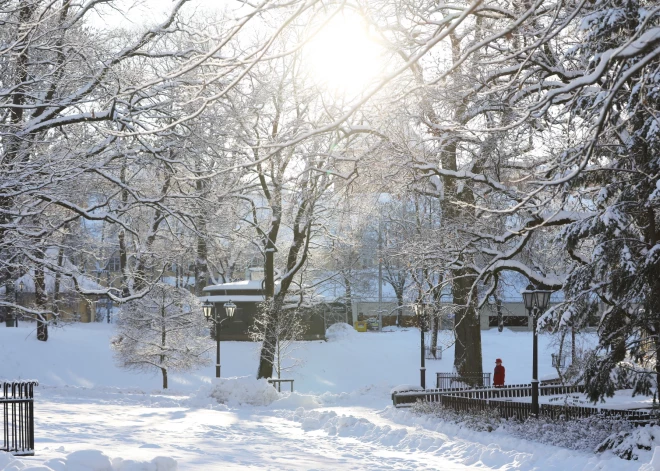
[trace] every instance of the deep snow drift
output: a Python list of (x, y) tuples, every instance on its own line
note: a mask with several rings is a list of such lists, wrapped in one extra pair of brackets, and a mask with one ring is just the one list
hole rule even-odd
[[(245, 342), (221, 342), (223, 380), (212, 379), (213, 366), (190, 373), (170, 375), (171, 390), (159, 390), (159, 375), (138, 374), (116, 368), (108, 342), (115, 330), (106, 324), (78, 324), (52, 330), (48, 343), (35, 341), (34, 325), (23, 323), (16, 329), (0, 327), (0, 379), (39, 379), (36, 398), (36, 457), (15, 459), (4, 454), (0, 459), (0, 470), (37, 469), (59, 471), (169, 471), (173, 469), (259, 469), (332, 470), (336, 469), (403, 470), (413, 469), (636, 470), (644, 463), (650, 464), (653, 452), (642, 452), (640, 462), (626, 462), (610, 454), (599, 455), (562, 449), (514, 438), (502, 432), (477, 432), (390, 407), (390, 390), (400, 384), (419, 384), (419, 331), (413, 329), (379, 333), (361, 333), (339, 326), (330, 329), (327, 341), (304, 342), (295, 353), (305, 361), (285, 376), (295, 380), (295, 392), (278, 394), (267, 382), (253, 380), (257, 365), (257, 345)], [(507, 368), (507, 383), (529, 382), (531, 370), (531, 333), (483, 331), (484, 369), (488, 371), (498, 356)], [(433, 384), (435, 371), (451, 371), (453, 359), (451, 350), (444, 352), (443, 360), (427, 360), (427, 384)], [(540, 376), (552, 375), (550, 336), (540, 336)]]

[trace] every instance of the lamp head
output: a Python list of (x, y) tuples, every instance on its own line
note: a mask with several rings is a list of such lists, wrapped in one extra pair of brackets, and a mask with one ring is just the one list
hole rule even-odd
[(224, 304), (224, 308), (227, 315), (227, 316), (231, 318), (234, 314), (236, 309), (236, 305), (230, 300), (228, 302)]
[(205, 319), (210, 322), (212, 319), (213, 308), (214, 308), (213, 304), (207, 300), (207, 301), (202, 304), (202, 307)]

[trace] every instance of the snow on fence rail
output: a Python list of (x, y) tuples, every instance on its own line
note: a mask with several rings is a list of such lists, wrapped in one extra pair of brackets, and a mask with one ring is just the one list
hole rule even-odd
[[(413, 405), (416, 401), (435, 402), (439, 402), (442, 396), (449, 396), (473, 399), (502, 399), (522, 397), (531, 397), (532, 384), (517, 384), (494, 388), (476, 388), (467, 390), (462, 388), (440, 389), (433, 389), (395, 392), (392, 395), (393, 404), (397, 407), (404, 407)], [(571, 386), (555, 385), (539, 386), (539, 396), (546, 396), (564, 394), (578, 393), (584, 391), (584, 386), (580, 385)]]
[(34, 410), (33, 406), (34, 396), (34, 388), (39, 383), (35, 381), (23, 381), (19, 382), (0, 382), (0, 403), (3, 413), (3, 439), (0, 451), (8, 452), (18, 456), (29, 456), (34, 455)]
[[(477, 388), (469, 390), (459, 389), (440, 389), (399, 391), (392, 394), (393, 404), (397, 407), (409, 407), (418, 401), (436, 403), (456, 411), (474, 412), (496, 410), (502, 418), (514, 418), (523, 420), (532, 414), (530, 402), (516, 402), (509, 399), (531, 396), (531, 384), (521, 384), (519, 385), (510, 385), (500, 388)], [(540, 404), (539, 416), (553, 420), (583, 418), (597, 415), (623, 418), (637, 424), (642, 424), (660, 420), (660, 414), (656, 412), (610, 409), (582, 406)], [(579, 393), (584, 392), (584, 385), (565, 386), (559, 385), (539, 386), (539, 396)]]
[[(643, 424), (660, 419), (659, 414), (642, 411), (607, 409), (592, 407), (540, 404), (539, 416), (547, 418), (551, 420), (584, 418), (597, 415), (622, 418), (638, 424)], [(501, 418), (515, 418), (519, 420), (524, 420), (532, 414), (531, 403), (514, 402), (483, 399), (478, 399), (450, 396), (442, 396), (439, 401), (443, 406), (458, 411), (473, 412), (497, 410)]]
[(491, 383), (491, 374), (489, 373), (478, 372), (474, 373), (448, 373), (438, 372), (436, 375), (436, 388), (441, 389), (471, 389), (477, 387), (490, 387)]

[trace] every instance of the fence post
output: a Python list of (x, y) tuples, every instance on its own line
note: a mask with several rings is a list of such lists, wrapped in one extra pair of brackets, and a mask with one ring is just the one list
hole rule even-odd
[(35, 381), (26, 381), (22, 382), (2, 382), (0, 401), (3, 412), (3, 438), (0, 450), (19, 456), (29, 456), (34, 455), (34, 386), (39, 384)]

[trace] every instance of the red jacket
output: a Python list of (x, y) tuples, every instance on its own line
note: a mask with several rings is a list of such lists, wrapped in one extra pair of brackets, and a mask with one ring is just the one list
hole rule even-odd
[(502, 386), (504, 385), (505, 379), (505, 368), (500, 364), (499, 364), (495, 367), (494, 371), (494, 375), (493, 384), (495, 387)]

